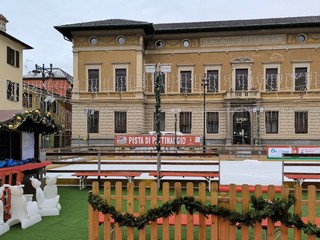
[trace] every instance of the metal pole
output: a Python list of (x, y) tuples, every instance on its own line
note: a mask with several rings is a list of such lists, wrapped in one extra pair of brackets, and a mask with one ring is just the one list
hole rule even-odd
[(174, 142), (176, 146), (177, 144), (177, 113), (175, 109), (175, 126), (174, 124), (175, 137)]
[(260, 107), (258, 107), (257, 110), (257, 124), (256, 122), (257, 126), (257, 145), (260, 145), (260, 129), (259, 125), (260, 119)]
[(206, 74), (203, 80), (203, 92), (204, 96), (203, 103), (203, 152), (207, 151), (206, 150), (206, 87), (207, 83)]
[(160, 127), (160, 114), (161, 110), (160, 109), (161, 105), (160, 92), (160, 64), (157, 64), (156, 69), (155, 89), (156, 107), (155, 105), (156, 111), (156, 129), (157, 137), (156, 141), (157, 159), (157, 185), (159, 190), (160, 188), (160, 180), (161, 162), (161, 157), (160, 153), (161, 147), (160, 140), (161, 136)]

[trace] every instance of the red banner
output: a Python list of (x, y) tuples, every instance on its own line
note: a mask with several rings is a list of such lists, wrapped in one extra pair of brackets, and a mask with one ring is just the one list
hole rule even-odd
[[(139, 146), (144, 147), (151, 147), (156, 146), (156, 142), (157, 136), (155, 135), (116, 135), (114, 138), (114, 145), (117, 146), (130, 146), (135, 147)], [(175, 135), (170, 136), (166, 135), (167, 136), (161, 136), (160, 141), (160, 145), (165, 147), (170, 146), (200, 146), (201, 144), (201, 137), (198, 135), (181, 135), (173, 136)], [(178, 144), (175, 144), (175, 138), (176, 139), (176, 143)]]

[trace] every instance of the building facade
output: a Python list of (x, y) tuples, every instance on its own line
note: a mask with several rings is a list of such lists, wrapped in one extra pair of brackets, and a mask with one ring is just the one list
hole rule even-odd
[[(115, 134), (141, 134), (155, 129), (155, 76), (160, 75), (161, 111), (159, 117), (161, 131), (179, 131), (186, 134), (205, 135), (207, 145), (230, 145), (234, 144), (255, 145), (319, 145), (320, 128), (318, 122), (320, 115), (320, 16), (306, 17), (203, 22), (157, 24), (117, 19), (65, 25), (55, 27), (64, 37), (73, 43), (74, 83), (72, 98), (73, 110), (72, 133), (74, 142), (89, 135), (92, 144), (112, 144)], [(146, 69), (157, 65), (156, 73), (149, 73)]]
[(12, 118), (12, 114), (22, 111), (22, 96), (23, 86), (22, 82), (23, 68), (23, 50), (28, 50), (33, 48), (30, 46), (10, 35), (6, 32), (7, 28), (6, 25), (9, 21), (0, 13), (0, 51), (2, 54), (0, 61), (0, 121), (6, 120)]

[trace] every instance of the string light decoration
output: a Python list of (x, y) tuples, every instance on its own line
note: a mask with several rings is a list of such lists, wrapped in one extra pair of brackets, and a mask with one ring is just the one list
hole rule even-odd
[[(208, 94), (216, 95), (230, 91), (235, 91), (234, 86), (236, 82), (243, 87), (244, 87), (240, 82), (248, 77), (248, 86), (239, 91), (258, 91), (269, 94), (270, 93), (278, 94), (284, 92), (287, 94), (290, 93), (302, 92), (305, 94), (315, 93), (320, 90), (320, 73), (316, 72), (308, 72), (307, 74), (299, 73), (282, 73), (271, 75), (269, 79), (266, 74), (258, 74), (240, 75), (237, 79), (231, 74), (218, 74), (214, 77), (219, 79), (214, 81), (208, 86)], [(115, 79), (110, 77), (102, 78), (98, 87), (95, 81), (87, 83), (89, 84), (79, 89), (73, 89), (73, 94), (76, 94), (88, 92), (88, 89), (98, 96), (102, 94), (107, 94), (113, 96), (109, 93), (117, 93), (123, 95), (129, 93), (134, 93), (142, 91), (137, 88), (137, 79), (142, 78), (142, 89), (146, 94), (150, 94), (154, 93), (154, 85), (147, 83), (152, 81), (150, 74), (144, 74), (142, 75), (129, 75), (124, 78), (127, 80), (118, 80), (118, 87), (115, 89)], [(165, 89), (164, 94), (181, 94), (186, 95), (199, 94), (203, 94), (203, 87), (202, 85), (203, 73), (199, 74), (192, 74), (191, 78), (185, 73), (166, 73), (165, 78), (160, 84), (160, 89)], [(304, 81), (299, 81), (304, 86), (308, 87), (302, 91), (295, 89), (295, 79), (301, 79), (302, 77), (306, 77)], [(84, 79), (80, 79), (79, 82), (87, 82), (88, 80)], [(58, 88), (60, 86), (54, 86)]]
[(14, 114), (12, 118), (4, 122), (0, 122), (0, 130), (14, 130), (37, 133), (45, 135), (50, 134), (61, 133), (62, 129), (62, 125), (56, 124), (50, 112), (45, 113), (41, 113), (41, 111), (37, 109), (33, 110), (28, 110), (23, 113)]

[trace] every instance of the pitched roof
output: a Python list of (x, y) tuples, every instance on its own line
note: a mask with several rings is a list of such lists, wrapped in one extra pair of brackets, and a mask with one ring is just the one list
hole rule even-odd
[[(53, 76), (51, 76), (51, 78), (56, 79), (67, 79), (72, 85), (73, 81), (73, 77), (69, 74), (60, 68), (52, 68), (52, 72)], [(23, 79), (41, 79), (42, 77), (42, 73), (38, 73), (31, 71), (30, 70), (27, 74), (23, 75)], [(50, 74), (46, 73), (46, 77)]]
[(55, 26), (57, 30), (70, 40), (72, 39), (72, 31), (112, 29), (124, 29), (143, 28), (146, 33), (147, 34), (176, 33), (208, 32), (223, 31), (250, 30), (267, 29), (289, 28), (308, 27), (320, 27), (320, 16), (307, 16), (305, 17), (295, 17), (273, 18), (239, 20), (212, 21), (198, 22), (167, 23), (161, 23), (157, 24), (141, 21), (136, 21), (120, 19), (113, 19), (72, 24), (67, 25)]
[(0, 31), (0, 35), (2, 35), (7, 38), (14, 42), (18, 43), (20, 45), (25, 49), (32, 49), (34, 48), (25, 43), (10, 35), (3, 31)]
[(147, 33), (152, 33), (153, 31), (153, 25), (154, 24), (143, 21), (137, 21), (121, 19), (110, 19), (106, 20), (92, 21), (89, 22), (70, 24), (58, 26), (53, 27), (71, 41), (72, 37), (71, 31), (84, 30), (103, 30), (108, 29), (106, 30), (119, 29), (133, 29), (142, 28)]
[(309, 27), (315, 26), (318, 27), (320, 26), (320, 16), (310, 16), (306, 17), (297, 17), (275, 18), (254, 19), (240, 20), (212, 21), (200, 22), (169, 23), (154, 24), (155, 30), (158, 33), (183, 32), (198, 32), (223, 31), (248, 30), (267, 29), (286, 28)]
[(7, 23), (10, 22), (3, 16), (5, 15), (0, 14), (0, 19), (3, 20)]

